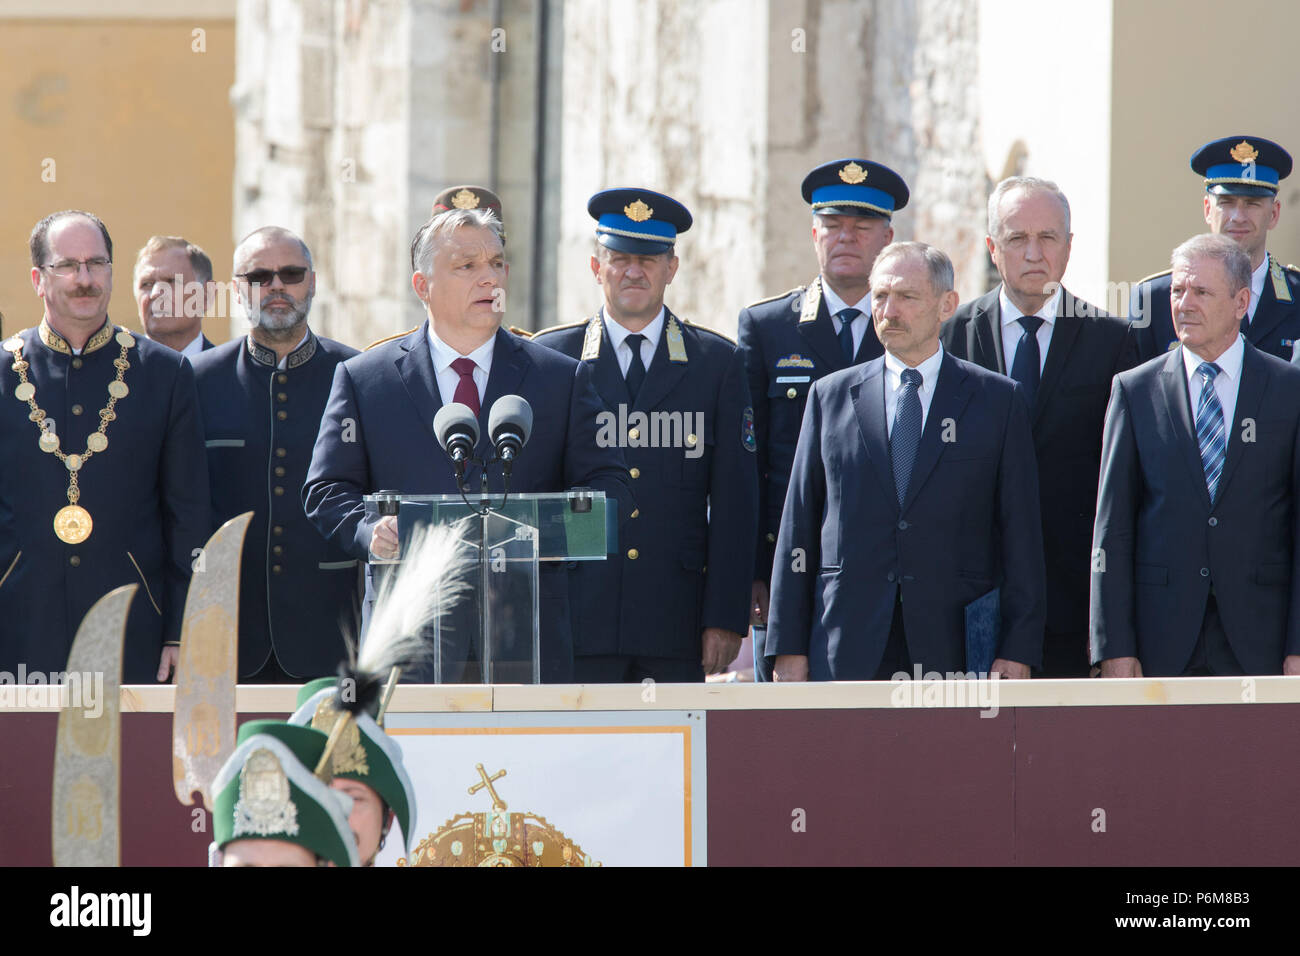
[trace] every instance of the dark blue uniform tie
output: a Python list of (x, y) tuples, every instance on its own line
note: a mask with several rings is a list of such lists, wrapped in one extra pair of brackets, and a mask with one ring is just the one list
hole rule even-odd
[(1018, 321), (1024, 329), (1024, 333), (1018, 342), (1010, 376), (1022, 385), (1030, 408), (1033, 409), (1040, 380), (1041, 354), (1037, 337), (1037, 332), (1045, 320), (1038, 315), (1020, 317)]
[(862, 314), (860, 309), (853, 308), (845, 308), (836, 315), (840, 319), (841, 325), (838, 339), (846, 360), (849, 364), (853, 364), (855, 353), (853, 342), (852, 322)]
[(631, 351), (631, 361), (626, 376), (626, 382), (631, 401), (634, 405), (646, 376), (646, 369), (642, 359), (641, 350), (641, 344), (645, 339), (645, 335), (633, 333), (626, 336), (624, 340)]
[(890, 438), (890, 447), (894, 476), (900, 509), (905, 499), (912, 470), (922, 434), (922, 411), (918, 393), (924, 379), (919, 371), (909, 368), (902, 371), (893, 429)]

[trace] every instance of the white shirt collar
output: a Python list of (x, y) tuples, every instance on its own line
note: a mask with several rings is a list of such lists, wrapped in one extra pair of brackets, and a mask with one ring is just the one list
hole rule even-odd
[[(1226, 374), (1231, 382), (1239, 382), (1244, 360), (1244, 338), (1238, 335), (1229, 348), (1213, 362), (1219, 367), (1221, 374)], [(1189, 383), (1193, 381), (1197, 373), (1197, 369), (1204, 360), (1189, 349), (1184, 346), (1180, 346), (1185, 370)]]
[[(999, 286), (999, 299), (1001, 311), (1001, 322), (1004, 327), (1017, 322), (1025, 314), (1009, 299), (1004, 284)], [(1053, 324), (1059, 313), (1061, 301), (1063, 297), (1062, 288), (1058, 285), (1054, 293), (1035, 314), (1043, 318), (1046, 323)]]
[[(928, 358), (915, 368), (922, 376), (921, 390), (933, 390), (943, 360), (944, 352), (941, 344), (935, 354)], [(891, 388), (896, 388), (901, 379), (902, 370), (910, 367), (886, 350), (885, 355), (885, 367), (888, 374)]]
[[(619, 354), (620, 347), (631, 332), (618, 322), (610, 318), (602, 305), (601, 315), (615, 355)], [(651, 355), (657, 347), (666, 319), (666, 307), (661, 307), (658, 316), (638, 333), (645, 336), (645, 344), (651, 345)]]
[[(823, 276), (821, 283), (822, 296), (826, 303), (830, 315), (834, 317), (841, 311), (850, 306), (835, 293)], [(859, 310), (862, 316), (868, 316), (870, 312), (870, 293), (868, 292), (856, 303), (851, 306)]]
[(1266, 277), (1269, 271), (1269, 257), (1267, 253), (1260, 265), (1252, 271), (1250, 286), (1253, 298), (1257, 300), (1262, 294)]
[(430, 319), (427, 323), (427, 336), (435, 374), (440, 374), (449, 369), (454, 361), (462, 357), (470, 358), (476, 365), (486, 373), (490, 372), (494, 346), (496, 338), (495, 332), (481, 345), (466, 356), (461, 356), (461, 354), (441, 340), (434, 329), (433, 323)]

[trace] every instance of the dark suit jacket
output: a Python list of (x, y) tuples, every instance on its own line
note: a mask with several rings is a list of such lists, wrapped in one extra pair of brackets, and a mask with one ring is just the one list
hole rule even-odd
[(808, 655), (811, 680), (872, 680), (885, 651), (897, 594), (901, 591), (904, 626), (911, 659), (928, 671), (965, 672), (964, 607), (994, 588), (1001, 588), (1002, 634), (997, 656), (1036, 667), (1040, 664), (1045, 613), (1044, 568), (1036, 470), (1026, 402), (1013, 381), (945, 353), (903, 506), (899, 508), (887, 433), (884, 358), (829, 376), (811, 389), (778, 540), (767, 654)]
[[(0, 670), (14, 674), (20, 661), (28, 671), (61, 672), (80, 623), (91, 606), (113, 588), (132, 583), (140, 585), (129, 610), (123, 672), (125, 683), (154, 683), (163, 642), (179, 640), (194, 551), (205, 544), (210, 529), (208, 481), (201, 422), (191, 364), (177, 352), (135, 334), (123, 379), (130, 393), (118, 401), (106, 433), (108, 448), (88, 459), (80, 472), (80, 504), (90, 513), (94, 528), (84, 543), (68, 545), (56, 537), (51, 523), (57, 511), (67, 505), (68, 471), (61, 460), (38, 449), (39, 432), (26, 403), (15, 400), (13, 390), (18, 383), (9, 352), (0, 352), (0, 579)], [(84, 452), (88, 435), (98, 428), (120, 349), (111, 326), (107, 335), (97, 332), (79, 358), (43, 343), (37, 328), (19, 333), (36, 402), (54, 422), (65, 453)]]
[(590, 323), (597, 323), (600, 337), (597, 357), (587, 360), (604, 407), (613, 415), (638, 413), (685, 422), (677, 441), (699, 429), (696, 444), (624, 447), (628, 465), (639, 470), (634, 486), (639, 514), (628, 525), (617, 555), (604, 562), (583, 562), (573, 574), (575, 650), (578, 655), (637, 655), (699, 661), (703, 627), (720, 627), (743, 635), (748, 628), (757, 506), (757, 483), (751, 409), (741, 356), (732, 342), (712, 331), (685, 323), (668, 312), (666, 318), (680, 327), (686, 361), (670, 361), (667, 321), (635, 405), (630, 405), (626, 384), (600, 314), (587, 321), (538, 333), (534, 340), (579, 359)]
[(358, 352), (346, 345), (314, 335), (287, 357), (285, 370), (277, 369), (275, 353), (263, 348), (253, 354), (244, 336), (197, 356), (193, 363), (204, 424), (214, 529), (237, 514), (255, 512), (244, 542), (240, 591), (239, 674), (247, 678), (262, 669), (273, 652), (284, 672), (306, 680), (332, 674), (346, 656), (343, 629), (356, 630), (355, 601), (361, 563), (335, 543), (327, 541), (305, 516), (300, 496), (337, 365)]
[[(321, 533), (354, 557), (366, 560), (374, 523), (366, 519), (363, 495), (388, 488), (409, 494), (456, 494), (457, 488), (452, 466), (433, 433), (432, 420), (442, 404), (428, 346), (426, 322), (413, 332), (342, 362), (337, 369), (302, 494), (308, 517)], [(574, 486), (589, 486), (616, 499), (621, 523), (634, 508), (622, 451), (597, 441), (599, 400), (591, 384), (589, 366), (503, 330), (498, 329), (488, 384), (479, 415), (481, 438), (477, 454), (486, 460), (492, 456), (487, 424), (492, 404), (503, 395), (518, 394), (530, 403), (535, 418), (531, 438), (513, 467), (511, 493), (558, 492)], [(559, 683), (572, 678), (572, 647), (566, 569), (562, 563), (543, 562), (540, 573), (542, 679)], [(503, 489), (499, 465), (489, 469), (491, 491), (499, 497)], [(478, 488), (480, 473), (472, 466), (467, 476), (470, 487)]]
[(1145, 676), (1180, 675), (1192, 657), (1212, 587), (1224, 630), (1235, 655), (1247, 674), (1280, 674), (1283, 655), (1300, 653), (1300, 489), (1300, 370), (1247, 344), (1217, 501), (1211, 506), (1196, 436), (1181, 348), (1116, 377), (1107, 415), (1094, 543), (1105, 568), (1094, 562), (1091, 596), (1091, 649), (1093, 661), (1119, 657), (1139, 657)]
[[(1300, 340), (1300, 275), (1290, 266), (1281, 268), (1290, 292), (1290, 301), (1279, 301), (1271, 274), (1266, 275), (1262, 294), (1247, 333), (1247, 340), (1260, 350), (1288, 361), (1292, 359), (1296, 342)], [(1172, 321), (1170, 297), (1171, 273), (1166, 271), (1137, 283), (1130, 298), (1129, 318), (1134, 324), (1137, 335), (1140, 359), (1144, 361), (1164, 353), (1178, 343)]]
[[(1112, 376), (1137, 364), (1136, 345), (1128, 322), (1110, 316), (1063, 290), (1060, 313), (1056, 319), (1031, 420), (1037, 461), (1047, 581), (1047, 627), (1050, 631), (1078, 635), (1077, 661), (1081, 675), (1086, 677), (1090, 552), (1101, 456), (1102, 433)], [(943, 328), (941, 340), (951, 354), (1007, 376), (1007, 360), (1003, 353), (1002, 322), (998, 287), (987, 294), (961, 306)]]
[(845, 361), (822, 291), (820, 275), (808, 285), (748, 306), (739, 314), (737, 342), (744, 359), (754, 409), (760, 494), (758, 534), (754, 580), (770, 580), (775, 544), (806, 401), (812, 383), (831, 373), (884, 355), (870, 319), (853, 363)]

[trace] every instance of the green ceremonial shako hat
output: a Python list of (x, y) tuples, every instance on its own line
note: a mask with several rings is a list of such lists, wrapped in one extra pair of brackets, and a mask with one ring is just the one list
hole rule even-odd
[(312, 773), (326, 746), (327, 736), (316, 729), (270, 720), (245, 722), (239, 729), (236, 749), (218, 773), (215, 782), (214, 838), (218, 848), (240, 839), (270, 839), (294, 843), (339, 866), (359, 866), (356, 844), (347, 819), (351, 809), (351, 799), (324, 783)]
[[(356, 714), (338, 741), (332, 755), (332, 775), (358, 781), (371, 787), (394, 811), (402, 832), (405, 849), (410, 853), (416, 822), (416, 799), (413, 785), (404, 767), (401, 749), (386, 733), (369, 712)], [(322, 678), (305, 684), (298, 693), (298, 709), (289, 719), (289, 724), (313, 728), (327, 738), (342, 713), (335, 707), (334, 696), (339, 687), (336, 678)]]

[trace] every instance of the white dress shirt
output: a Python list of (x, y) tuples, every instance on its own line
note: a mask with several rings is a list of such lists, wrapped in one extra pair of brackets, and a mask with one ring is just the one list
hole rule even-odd
[(861, 314), (852, 321), (853, 351), (856, 356), (870, 321), (870, 293), (865, 294), (856, 304), (851, 306), (843, 301), (822, 277), (822, 296), (825, 301), (832, 320), (832, 326), (838, 337), (843, 322), (836, 315), (845, 308), (852, 307), (858, 309)]
[[(901, 377), (903, 370), (909, 367), (886, 350), (884, 380), (887, 433), (892, 436), (899, 394), (902, 384)], [(922, 434), (924, 432), (929, 410), (934, 394), (944, 353), (941, 344), (935, 354), (921, 363), (916, 369), (922, 376), (922, 383), (918, 390), (922, 414)]]
[[(1230, 440), (1233, 429), (1234, 416), (1244, 358), (1244, 339), (1239, 335), (1230, 347), (1214, 362), (1221, 370), (1214, 380), (1214, 387), (1224, 414), (1225, 436), (1225, 449)], [(1196, 371), (1204, 360), (1186, 347), (1180, 346), (1188, 382), (1188, 392), (1194, 430), (1196, 426), (1196, 415), (1200, 400), (1203, 378)]]
[(1267, 252), (1259, 267), (1253, 270), (1250, 283), (1250, 298), (1247, 317), (1252, 321), (1263, 291), (1265, 279), (1269, 270), (1269, 258)]
[[(1001, 330), (1004, 356), (1008, 376), (1014, 365), (1015, 354), (1026, 329), (1018, 320), (1025, 314), (1008, 298), (1004, 285), (999, 292), (1002, 326)], [(1040, 376), (1045, 365), (1056, 318), (1058, 314), (1063, 295), (1060, 287), (1035, 314), (1044, 319), (1036, 334), (1039, 347), (1040, 363)]]
[(201, 354), (203, 347), (203, 335), (201, 331), (196, 337), (181, 350), (181, 354), (191, 360)]
[(495, 341), (495, 333), (482, 345), (467, 356), (462, 356), (438, 337), (430, 320), (428, 327), (428, 343), (442, 404), (447, 405), (455, 401), (455, 392), (460, 380), (459, 374), (451, 367), (453, 362), (462, 357), (470, 358), (476, 365), (472, 375), (478, 394), (480, 407), (482, 406), (490, 372)]
[[(632, 355), (630, 345), (626, 344), (626, 340), (631, 331), (609, 317), (602, 306), (601, 315), (622, 375), (626, 378), (631, 362)], [(643, 365), (648, 372), (665, 324), (666, 311), (662, 306), (656, 318), (638, 333), (645, 336), (640, 345)]]

